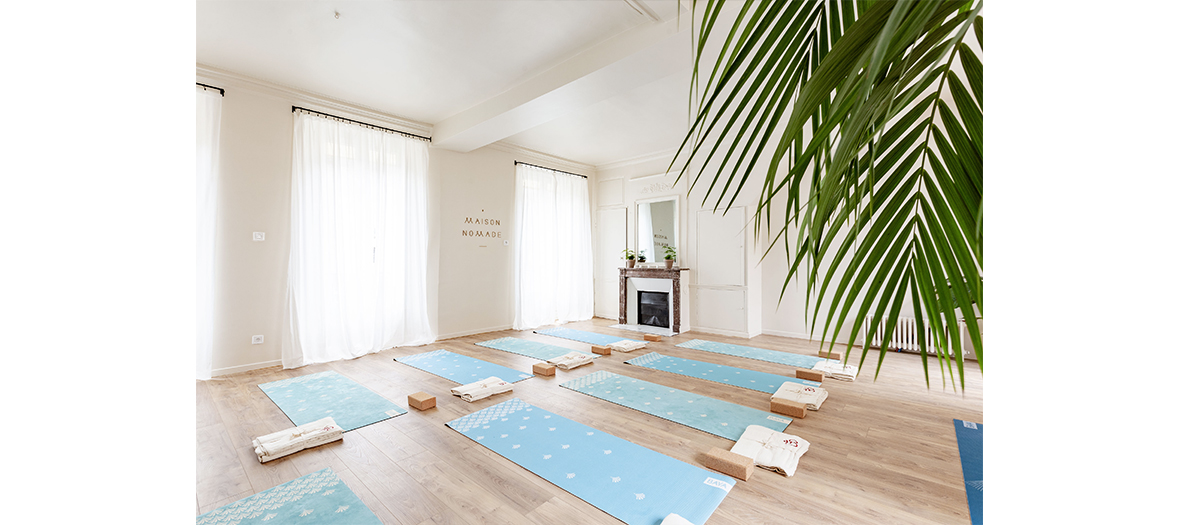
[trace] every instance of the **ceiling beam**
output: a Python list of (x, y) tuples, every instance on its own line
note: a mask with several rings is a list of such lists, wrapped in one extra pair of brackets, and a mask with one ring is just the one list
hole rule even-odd
[(686, 17), (658, 23), (646, 23), (602, 42), (494, 97), (434, 125), (433, 146), (461, 152), (468, 152), (509, 137), (567, 114), (691, 67), (691, 34), (689, 22)]

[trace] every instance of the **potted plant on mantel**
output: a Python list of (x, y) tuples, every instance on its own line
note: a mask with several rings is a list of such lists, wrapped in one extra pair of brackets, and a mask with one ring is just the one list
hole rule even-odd
[(634, 268), (635, 264), (636, 255), (632, 250), (628, 249), (623, 249), (623, 255), (627, 262), (627, 268)]
[(637, 256), (639, 264), (640, 263), (646, 263), (646, 257), (645, 250), (640, 250)]
[(665, 246), (664, 248), (665, 254), (664, 258), (665, 262), (665, 269), (672, 269), (675, 260), (676, 252), (675, 247), (671, 246)]

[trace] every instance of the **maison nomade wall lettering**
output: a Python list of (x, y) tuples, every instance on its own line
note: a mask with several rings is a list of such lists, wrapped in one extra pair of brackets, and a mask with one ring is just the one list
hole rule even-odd
[(463, 223), (463, 228), (461, 234), (463, 237), (486, 238), (503, 238), (501, 227), (501, 223), (500, 219), (471, 217), (465, 217)]

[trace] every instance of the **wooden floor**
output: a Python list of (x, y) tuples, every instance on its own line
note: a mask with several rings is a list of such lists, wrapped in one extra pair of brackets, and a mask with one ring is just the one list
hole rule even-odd
[[(512, 336), (588, 351), (590, 345), (526, 332), (502, 331), (447, 340), (422, 347), (392, 349), (357, 359), (288, 370), (272, 367), (196, 383), (196, 428), (197, 446), (196, 515), (329, 466), (385, 524), (617, 524), (621, 522), (443, 425), (448, 421), (514, 397), (693, 465), (702, 466), (702, 456), (712, 447), (730, 448), (734, 442), (559, 387), (560, 382), (601, 369), (768, 411), (769, 394), (622, 364), (645, 350), (596, 359), (597, 363), (551, 377), (537, 377), (515, 384), (514, 392), (469, 404), (449, 394), (452, 382), (397, 362), (393, 358), (441, 348), (529, 372), (534, 359), (476, 346), (476, 342)], [(875, 382), (876, 355), (870, 355), (856, 382), (824, 381), (830, 394), (822, 409), (792, 423), (786, 431), (811, 442), (793, 478), (758, 469), (748, 483), (739, 481), (708, 521), (709, 525), (785, 524), (970, 524), (952, 418), (982, 422), (983, 377), (973, 361), (968, 361), (966, 392), (945, 388), (935, 367), (928, 390), (917, 354), (889, 353)], [(249, 443), (255, 438), (293, 425), (259, 388), (258, 384), (332, 369), (408, 409), (405, 396), (422, 390), (438, 397), (437, 409), (417, 411), (346, 433), (343, 440), (260, 465)], [(648, 349), (668, 355), (792, 376), (792, 367), (680, 348), (674, 344), (697, 338), (813, 355), (820, 345), (796, 339), (762, 335), (751, 340), (691, 332), (648, 345)], [(595, 319), (566, 327), (632, 337), (637, 333), (610, 328), (614, 321)]]

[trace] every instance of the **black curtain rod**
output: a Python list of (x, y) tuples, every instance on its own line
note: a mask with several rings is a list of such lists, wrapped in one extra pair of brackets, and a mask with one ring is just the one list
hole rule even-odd
[(204, 84), (198, 82), (196, 85), (215, 90), (219, 91), (222, 97), (223, 95), (224, 98), (225, 90), (221, 88)]
[(292, 111), (302, 111), (320, 115), (331, 118), (345, 121), (372, 128), (389, 132), (420, 139), (429, 142), (433, 141), (430, 137), (426, 137), (398, 130), (378, 126), (346, 118), (292, 105)]
[(514, 164), (530, 166), (566, 174), (570, 175), (589, 179), (587, 176), (555, 169), (537, 165), (522, 162), (518, 161), (514, 161)]

